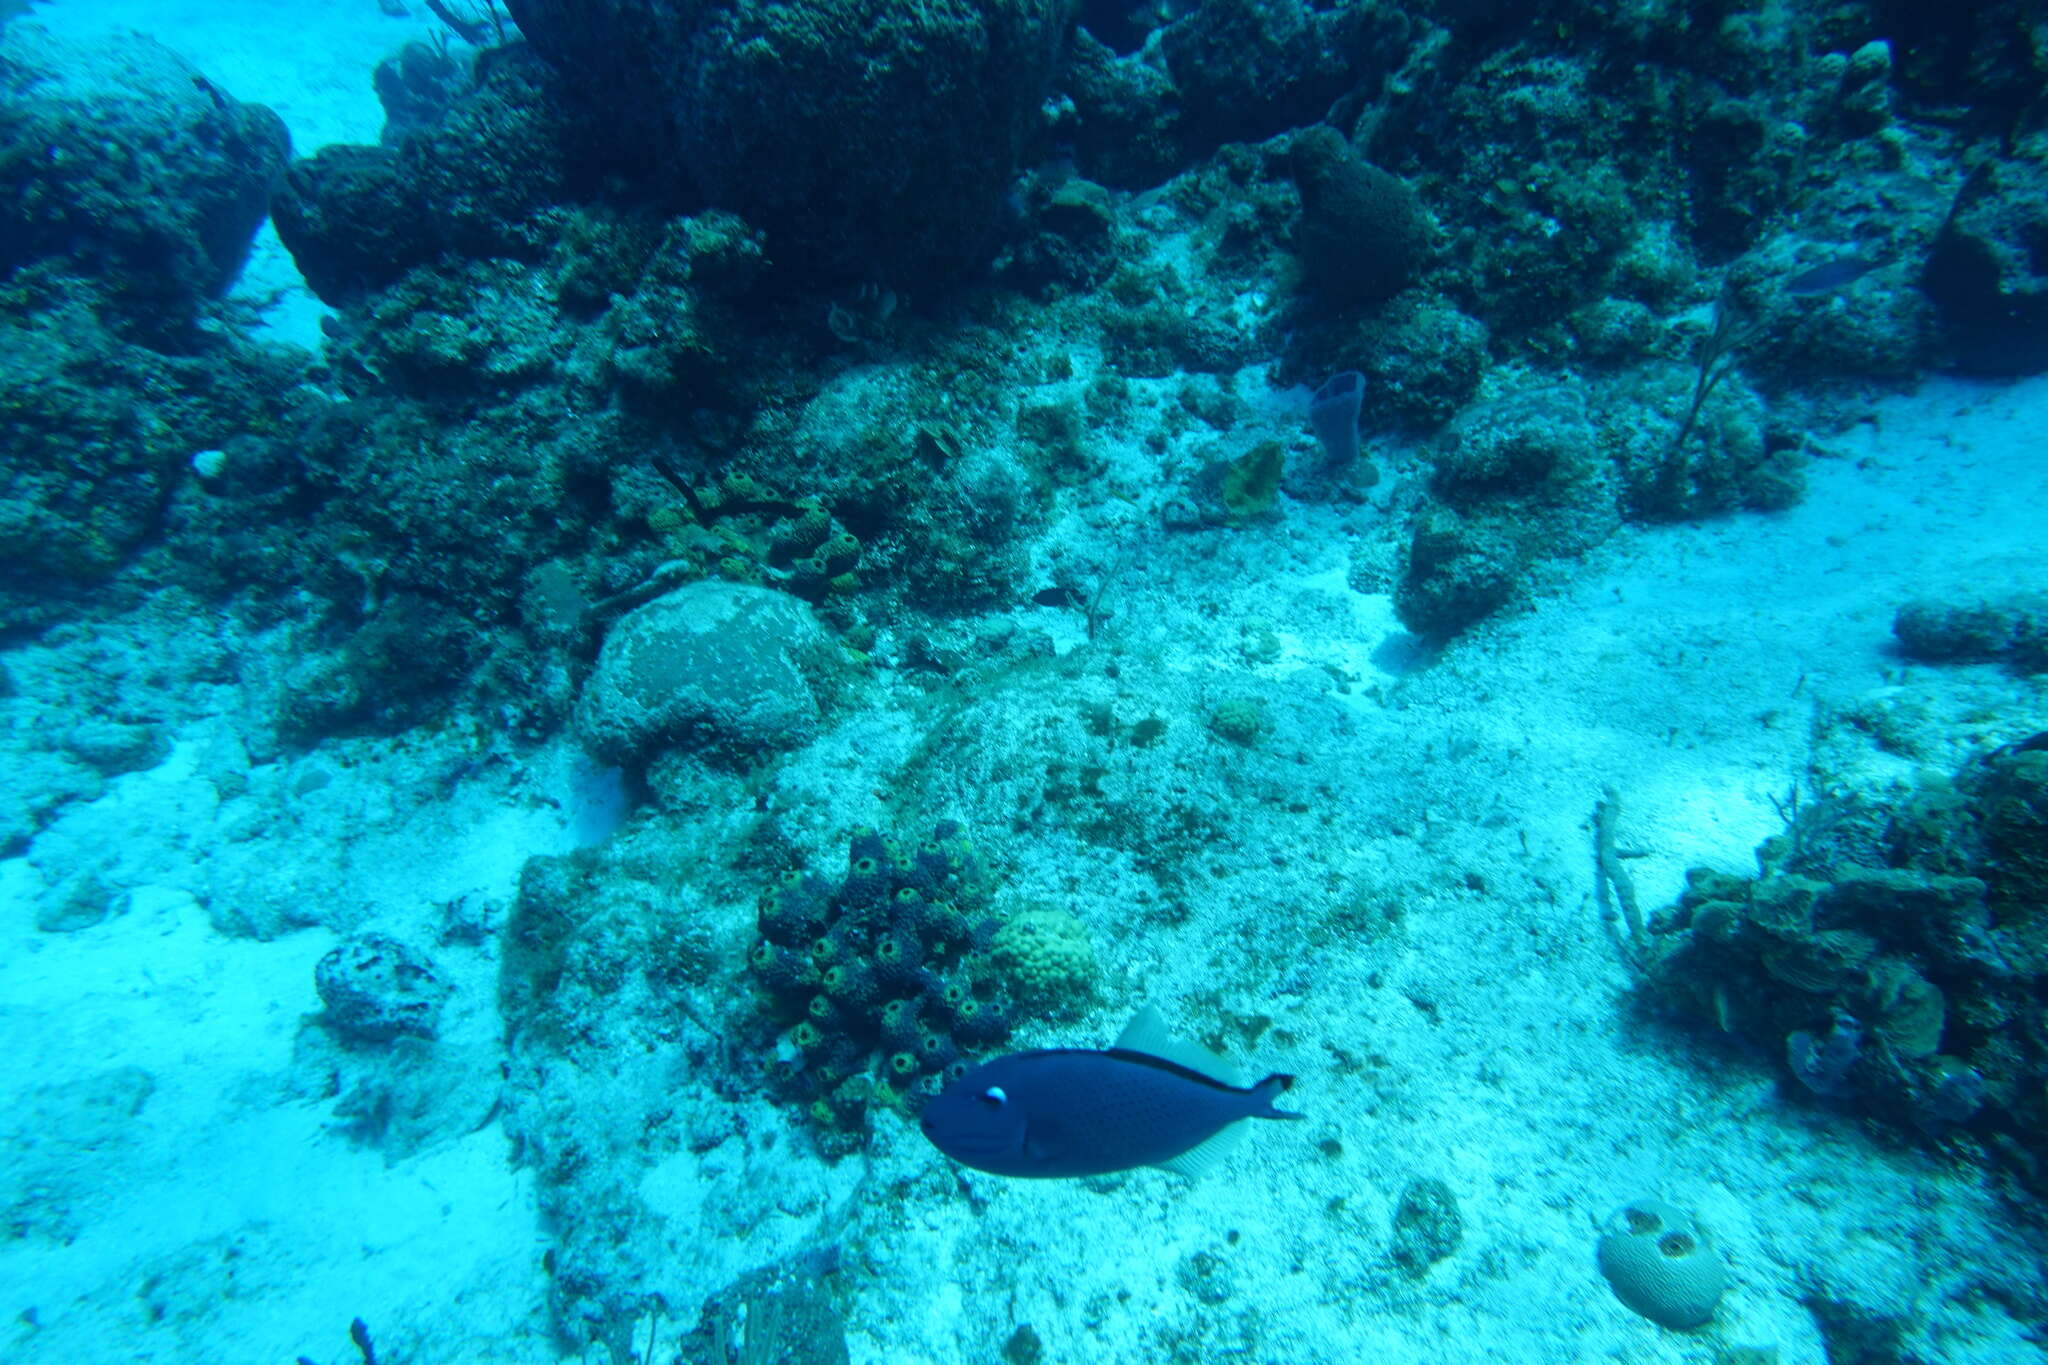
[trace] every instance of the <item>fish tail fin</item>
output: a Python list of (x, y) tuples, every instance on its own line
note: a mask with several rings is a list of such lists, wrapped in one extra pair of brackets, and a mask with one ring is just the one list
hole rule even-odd
[(1263, 1108), (1253, 1111), (1256, 1117), (1279, 1119), (1301, 1119), (1307, 1116), (1296, 1111), (1282, 1111), (1273, 1107), (1273, 1101), (1293, 1086), (1296, 1076), (1284, 1073), (1271, 1073), (1252, 1087), (1252, 1096), (1263, 1104)]
[(1259, 1106), (1227, 1122), (1218, 1130), (1189, 1150), (1159, 1164), (1190, 1179), (1195, 1179), (1215, 1168), (1243, 1133), (1250, 1118), (1281, 1119), (1303, 1119), (1305, 1114), (1274, 1109), (1271, 1101), (1292, 1086), (1295, 1076), (1274, 1072), (1247, 1090), (1238, 1092), (1248, 1095)]

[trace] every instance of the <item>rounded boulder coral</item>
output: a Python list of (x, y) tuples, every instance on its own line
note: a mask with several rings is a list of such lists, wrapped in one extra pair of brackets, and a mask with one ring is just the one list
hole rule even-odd
[(668, 747), (685, 746), (741, 761), (804, 742), (815, 729), (836, 663), (831, 640), (803, 603), (785, 594), (739, 584), (704, 581), (688, 584), (625, 615), (609, 631), (594, 673), (584, 691), (577, 721), (587, 747), (604, 762), (630, 764)]
[(1069, 911), (1053, 908), (1026, 909), (1011, 917), (995, 935), (990, 949), (996, 966), (1006, 976), (1016, 997), (1026, 1004), (1042, 1008), (1073, 1007), (1092, 993), (1097, 973), (1094, 951), (1085, 927)]

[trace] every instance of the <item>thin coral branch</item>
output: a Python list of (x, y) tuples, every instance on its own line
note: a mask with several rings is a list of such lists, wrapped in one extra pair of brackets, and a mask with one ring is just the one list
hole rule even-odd
[(505, 40), (505, 15), (497, 7), (494, 0), (486, 0), (481, 5), (466, 4), (459, 9), (445, 0), (425, 0), (428, 9), (445, 25), (470, 46), (481, 48), (501, 46)]
[(1745, 314), (1730, 289), (1724, 288), (1714, 303), (1712, 325), (1701, 343), (1695, 387), (1690, 403), (1671, 446), (1671, 456), (1676, 457), (1695, 428), (1702, 409), (1716, 387), (1735, 368), (1738, 351), (1761, 334), (1762, 325)]
[(1610, 901), (1617, 903), (1625, 928), (1623, 955), (1629, 966), (1639, 971), (1645, 966), (1649, 955), (1646, 929), (1631, 876), (1622, 864), (1623, 854), (1616, 845), (1616, 825), (1619, 819), (1620, 801), (1617, 789), (1606, 787), (1595, 809), (1596, 888), (1600, 905), (1611, 919), (1613, 912)]

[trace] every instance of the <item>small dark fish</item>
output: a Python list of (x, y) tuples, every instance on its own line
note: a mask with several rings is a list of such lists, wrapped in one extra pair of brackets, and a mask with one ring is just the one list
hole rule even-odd
[(1030, 599), (1034, 604), (1052, 607), (1078, 608), (1084, 605), (1085, 599), (1071, 587), (1056, 585), (1039, 590)]
[(927, 1138), (946, 1155), (967, 1166), (1004, 1176), (1076, 1178), (1156, 1164), (1192, 1177), (1213, 1166), (1249, 1118), (1300, 1119), (1303, 1114), (1274, 1109), (1272, 1101), (1293, 1084), (1294, 1076), (1275, 1073), (1249, 1087), (1242, 1086), (1221, 1061), (1198, 1047), (1170, 1037), (1158, 1012), (1147, 1006), (1108, 1050), (1058, 1049), (1014, 1053), (975, 1067), (929, 1102), (920, 1120)]
[(1078, 177), (1079, 171), (1074, 144), (1070, 141), (1062, 140), (1055, 145), (1053, 151), (1040, 168), (1041, 179), (1049, 186), (1058, 186)]
[(1788, 279), (1783, 286), (1786, 293), (1796, 296), (1807, 296), (1833, 292), (1844, 288), (1882, 266), (1885, 262), (1852, 255), (1831, 260), (1810, 268)]
[(1987, 760), (1994, 760), (2015, 754), (2048, 750), (2048, 731), (2035, 733), (2020, 740), (1997, 747), (1987, 755)]
[(191, 79), (195, 87), (210, 98), (217, 110), (224, 113), (232, 113), (231, 103), (221, 90), (201, 75), (194, 74)]

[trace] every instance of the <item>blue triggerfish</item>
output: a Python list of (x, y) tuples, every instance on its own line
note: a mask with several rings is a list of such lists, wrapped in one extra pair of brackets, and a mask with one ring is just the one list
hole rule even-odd
[(1214, 1165), (1250, 1118), (1299, 1119), (1303, 1114), (1274, 1109), (1272, 1100), (1292, 1085), (1294, 1076), (1275, 1073), (1247, 1088), (1223, 1061), (1200, 1047), (1171, 1037), (1157, 1011), (1147, 1006), (1108, 1050), (1052, 1049), (1008, 1054), (973, 1068), (931, 1100), (920, 1119), (925, 1135), (940, 1151), (964, 1165), (1003, 1176), (1076, 1178), (1156, 1164), (1193, 1178)]

